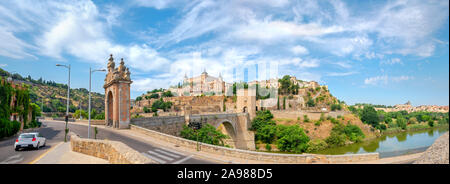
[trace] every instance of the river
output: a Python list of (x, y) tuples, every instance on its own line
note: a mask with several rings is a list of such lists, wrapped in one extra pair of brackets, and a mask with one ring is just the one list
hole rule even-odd
[(439, 127), (427, 130), (416, 131), (408, 132), (402, 132), (394, 134), (383, 135), (375, 139), (363, 142), (340, 147), (331, 148), (319, 151), (318, 154), (325, 154), (332, 155), (345, 154), (368, 153), (377, 152), (380, 154), (380, 158), (384, 158), (420, 152), (425, 151), (428, 147), (432, 145), (436, 139), (449, 130), (448, 126), (443, 127)]

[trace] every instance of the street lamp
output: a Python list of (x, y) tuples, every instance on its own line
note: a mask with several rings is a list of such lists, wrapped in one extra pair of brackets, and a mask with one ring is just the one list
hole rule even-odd
[(88, 122), (89, 120), (88, 133), (88, 138), (90, 138), (90, 134), (91, 120), (91, 77), (92, 73), (94, 73), (96, 71), (100, 71), (104, 72), (106, 71), (105, 69), (91, 70), (91, 69), (90, 67), (89, 84), (89, 103), (88, 108), (89, 118)]
[(69, 63), (69, 65), (65, 65), (57, 64), (55, 65), (58, 66), (64, 67), (68, 69), (68, 85), (67, 100), (66, 115), (65, 119), (66, 123), (65, 130), (65, 141), (64, 139), (65, 143), (67, 139), (68, 127), (67, 129), (68, 125), (69, 110), (70, 96), (70, 71), (71, 67)]

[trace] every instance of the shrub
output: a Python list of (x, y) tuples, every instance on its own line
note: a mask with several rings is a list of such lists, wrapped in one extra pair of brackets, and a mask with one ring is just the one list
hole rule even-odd
[(361, 114), (361, 118), (362, 122), (363, 122), (372, 126), (373, 127), (377, 127), (377, 126), (379, 122), (379, 117), (376, 111), (373, 106), (369, 106), (365, 105), (363, 109)]
[(435, 126), (434, 125), (434, 121), (430, 119), (429, 121), (428, 119), (428, 125), (431, 127)]
[(341, 146), (345, 145), (346, 139), (346, 135), (344, 134), (339, 134), (336, 132), (332, 132), (330, 136), (325, 139), (325, 141), (328, 145), (333, 147), (337, 146)]
[(324, 113), (321, 113), (320, 119), (318, 120), (323, 121), (325, 120), (325, 116)]
[(267, 151), (271, 151), (271, 147), (272, 148), (270, 144), (266, 144), (266, 146), (265, 147)]
[(285, 151), (297, 153), (301, 153), (306, 151), (308, 147), (309, 137), (304, 133), (303, 129), (298, 126), (299, 125), (296, 125), (292, 126), (285, 126), (280, 130), (277, 142), (277, 146), (280, 151)]
[(331, 123), (335, 124), (339, 124), (340, 123), (339, 120), (335, 119), (336, 118), (332, 118), (330, 119)]
[(209, 124), (203, 124), (202, 127), (195, 132), (194, 130), (186, 125), (183, 125), (183, 128), (181, 132), (180, 131), (181, 137), (182, 137), (187, 139), (201, 142), (209, 144), (224, 146), (225, 145), (223, 141), (223, 139), (225, 139), (229, 137), (219, 131), (213, 126)]
[(269, 110), (265, 110), (263, 111), (258, 111), (256, 112), (256, 116), (252, 121), (252, 125), (250, 129), (251, 130), (257, 131), (261, 128), (267, 125), (275, 125), (276, 123), (272, 120), (273, 116), (271, 112)]
[(277, 126), (275, 125), (265, 125), (257, 131), (256, 131), (255, 135), (255, 139), (264, 143), (272, 143), (275, 139), (277, 132)]
[(397, 119), (397, 123), (396, 121), (398, 127), (401, 127), (404, 131), (407, 127), (406, 119), (405, 119), (402, 117), (398, 117)]
[(342, 108), (343, 107), (339, 104), (332, 104), (331, 107), (331, 111), (341, 110)]
[(16, 121), (11, 121), (5, 118), (1, 118), (0, 121), (0, 138), (7, 137), (9, 137), (17, 133), (20, 129), (20, 122)]
[(309, 122), (309, 119), (307, 115), (304, 115), (304, 122)]
[(315, 126), (320, 126), (321, 125), (321, 121), (319, 120), (315, 122)]
[(308, 143), (308, 147), (306, 152), (313, 153), (311, 152), (316, 152), (327, 148), (328, 146), (328, 145), (325, 141), (320, 139), (315, 139), (317, 140), (313, 140)]

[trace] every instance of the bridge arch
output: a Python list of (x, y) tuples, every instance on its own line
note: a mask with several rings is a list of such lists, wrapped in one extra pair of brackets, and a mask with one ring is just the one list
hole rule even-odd
[(237, 137), (236, 122), (226, 119), (218, 122), (215, 126), (215, 128), (222, 132), (224, 134), (228, 136), (229, 136), (229, 138), (224, 140), (224, 143), (234, 148), (238, 147), (237, 146), (236, 144), (237, 140)]

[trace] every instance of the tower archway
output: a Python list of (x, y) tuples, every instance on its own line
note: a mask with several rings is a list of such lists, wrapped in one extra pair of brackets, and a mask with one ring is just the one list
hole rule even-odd
[(112, 127), (117, 128), (129, 128), (130, 118), (130, 86), (132, 82), (130, 78), (130, 73), (128, 68), (124, 64), (123, 58), (122, 57), (119, 67), (115, 68), (114, 60), (111, 53), (107, 67), (109, 72), (106, 75), (104, 87), (105, 91), (105, 124)]

